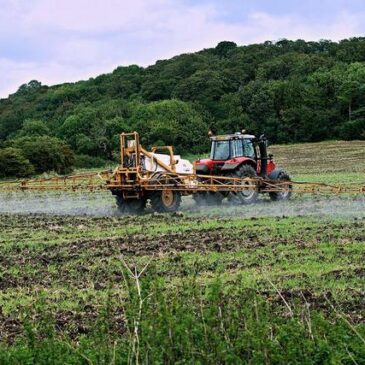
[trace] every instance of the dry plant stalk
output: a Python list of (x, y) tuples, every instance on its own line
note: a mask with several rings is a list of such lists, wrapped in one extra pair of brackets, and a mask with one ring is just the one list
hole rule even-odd
[[(136, 266), (133, 271), (126, 262), (122, 256), (120, 259), (127, 271), (130, 277), (134, 282), (137, 292), (139, 304), (138, 302), (138, 310), (137, 317), (134, 318), (132, 340), (132, 356), (128, 357), (128, 364), (134, 364), (138, 365), (140, 362), (140, 341), (139, 336), (140, 328), (140, 324), (142, 316), (143, 303), (149, 296), (142, 298), (142, 293), (141, 289), (140, 278), (144, 272), (145, 272), (153, 258), (153, 255), (145, 266), (144, 266), (140, 272), (138, 272)], [(126, 279), (123, 272), (123, 278), (126, 283)], [(126, 285), (127, 289), (129, 287)]]

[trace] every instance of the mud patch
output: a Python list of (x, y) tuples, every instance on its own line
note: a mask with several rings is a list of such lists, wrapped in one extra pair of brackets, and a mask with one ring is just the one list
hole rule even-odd
[(4, 340), (10, 343), (14, 342), (15, 339), (22, 333), (23, 329), (22, 323), (19, 319), (15, 319), (9, 316), (5, 316), (0, 311), (0, 328), (1, 340)]

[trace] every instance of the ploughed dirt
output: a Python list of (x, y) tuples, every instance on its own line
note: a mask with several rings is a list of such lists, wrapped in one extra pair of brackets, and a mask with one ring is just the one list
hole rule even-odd
[[(184, 277), (195, 275), (201, 276), (203, 281), (221, 273), (232, 276), (228, 283), (234, 286), (236, 273), (255, 273), (258, 277), (255, 290), (266, 297), (279, 312), (286, 312), (282, 297), (293, 307), (304, 304), (329, 314), (332, 310), (330, 303), (356, 323), (365, 322), (365, 310), (364, 293), (356, 283), (365, 282), (365, 269), (362, 252), (349, 251), (352, 244), (365, 244), (365, 217), (358, 211), (358, 216), (343, 220), (300, 217), (293, 219), (280, 216), (266, 222), (254, 216), (246, 220), (247, 224), (231, 225), (231, 215), (224, 216), (211, 209), (212, 216), (207, 218), (195, 213), (184, 213), (180, 215), (146, 215), (142, 217), (103, 217), (37, 214), (0, 214), (0, 295), (4, 304), (8, 295), (15, 299), (19, 292), (29, 296), (35, 296), (37, 292), (45, 291), (57, 331), (66, 332), (73, 338), (90, 331), (100, 314), (99, 293), (120, 290), (123, 285), (121, 256), (130, 264), (141, 267), (151, 258), (150, 270), (162, 278), (177, 283)], [(11, 310), (0, 311), (0, 332), (10, 343), (23, 332), (23, 321), (19, 313), (25, 309), (20, 302)], [(305, 268), (290, 270), (291, 264), (295, 268), (308, 261), (326, 265), (336, 259), (340, 263), (333, 269), (314, 275)], [(116, 305), (110, 313), (116, 331), (123, 333), (125, 326), (121, 305)], [(58, 303), (62, 290), (76, 294), (67, 300), (75, 301), (72, 309), (59, 308)], [(348, 282), (349, 286), (344, 286), (341, 300), (331, 292), (331, 282), (338, 280)], [(263, 270), (277, 272), (271, 279), (280, 289), (280, 294), (273, 289), (262, 274)], [(334, 252), (329, 254), (318, 246), (324, 242), (333, 242)], [(289, 280), (298, 280), (298, 285), (294, 288), (285, 287)], [(39, 312), (31, 315), (33, 321), (41, 320)], [(292, 224), (296, 224), (296, 229), (289, 232)], [(287, 263), (289, 270), (281, 266), (283, 262)], [(120, 228), (126, 229), (120, 234)]]

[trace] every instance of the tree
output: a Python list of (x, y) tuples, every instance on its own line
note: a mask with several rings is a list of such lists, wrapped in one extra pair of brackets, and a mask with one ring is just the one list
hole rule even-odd
[(18, 89), (15, 95), (21, 95), (25, 96), (36, 93), (38, 91), (42, 88), (42, 83), (36, 80), (31, 80), (30, 82), (26, 84), (22, 84)]
[(36, 137), (22, 137), (12, 141), (12, 146), (22, 151), (23, 155), (29, 160), (34, 167), (36, 173), (40, 173), (54, 171), (60, 174), (65, 174), (71, 172), (74, 162), (74, 154), (67, 144), (55, 137), (43, 136), (38, 136)]
[(38, 136), (49, 135), (51, 134), (50, 130), (43, 121), (37, 120), (31, 120), (27, 119), (29, 120), (25, 120), (21, 129), (17, 134), (18, 137), (29, 136)]
[(346, 104), (348, 112), (348, 121), (351, 122), (353, 113), (356, 108), (364, 106), (365, 94), (365, 65), (361, 63), (353, 63), (348, 66), (342, 73), (341, 78), (341, 84), (338, 91), (338, 99)]
[(229, 41), (223, 41), (219, 43), (218, 44), (215, 49), (215, 53), (221, 57), (226, 57), (230, 51), (236, 48), (237, 48), (237, 44), (233, 42)]
[(208, 127), (201, 117), (193, 108), (189, 103), (184, 102), (177, 100), (170, 100), (151, 103), (140, 106), (135, 112), (130, 123), (141, 135), (141, 142), (148, 147), (155, 145), (173, 145), (178, 153), (188, 152), (193, 153), (204, 152), (207, 146), (207, 137)]
[(23, 156), (22, 150), (14, 148), (5, 148), (0, 150), (0, 178), (7, 177), (26, 177), (31, 176), (34, 172), (34, 168), (28, 159)]
[(221, 76), (220, 72), (207, 70), (205, 71), (198, 71), (188, 78), (181, 81), (174, 90), (173, 97), (185, 101), (194, 101), (200, 104), (213, 115), (220, 117), (222, 117), (219, 106), (219, 102), (224, 94), (227, 92), (227, 86), (225, 78)]
[(132, 65), (127, 67), (119, 67), (113, 71), (113, 77), (110, 81), (110, 91), (112, 95), (116, 95), (123, 98), (128, 98), (134, 94), (137, 94), (140, 90), (143, 78), (144, 70), (140, 67), (136, 65)]
[(176, 83), (171, 80), (167, 79), (156, 79), (152, 78), (148, 80), (143, 84), (141, 92), (144, 99), (148, 101), (154, 101), (166, 99), (170, 98)]
[(239, 96), (244, 118), (246, 122), (245, 128), (254, 133), (259, 134), (265, 132), (273, 141), (277, 141), (277, 136), (278, 116), (275, 109), (273, 89), (270, 90), (269, 83), (258, 81), (252, 81), (239, 91)]
[(102, 112), (94, 107), (88, 106), (76, 109), (64, 122), (59, 131), (59, 136), (65, 138), (66, 140), (75, 151), (80, 154), (87, 154), (95, 156), (101, 156), (110, 159), (112, 158), (112, 152), (118, 147), (116, 142), (120, 133), (126, 128), (126, 124), (123, 118), (119, 116), (105, 118)]

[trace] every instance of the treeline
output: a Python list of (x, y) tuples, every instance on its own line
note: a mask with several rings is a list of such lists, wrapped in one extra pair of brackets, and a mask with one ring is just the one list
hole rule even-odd
[[(217, 47), (190, 54), (184, 54), (168, 60), (157, 61), (155, 65), (145, 68), (135, 66), (119, 67), (110, 74), (105, 74), (90, 80), (48, 87), (35, 80), (20, 86), (17, 92), (0, 101), (0, 175), (27, 175), (53, 170), (59, 173), (69, 172), (73, 165), (80, 167), (90, 167), (103, 164), (105, 160), (117, 160), (119, 141), (118, 136), (121, 131), (139, 130), (144, 145), (161, 144), (173, 144), (178, 153), (201, 153), (207, 150), (207, 130), (211, 128), (218, 133), (232, 132), (244, 127), (254, 134), (265, 133), (273, 143), (316, 141), (328, 139), (365, 139), (365, 38), (354, 38), (336, 43), (325, 40), (313, 42), (283, 40), (239, 47), (234, 42), (220, 42)], [(22, 169), (15, 166), (29, 166)]]

